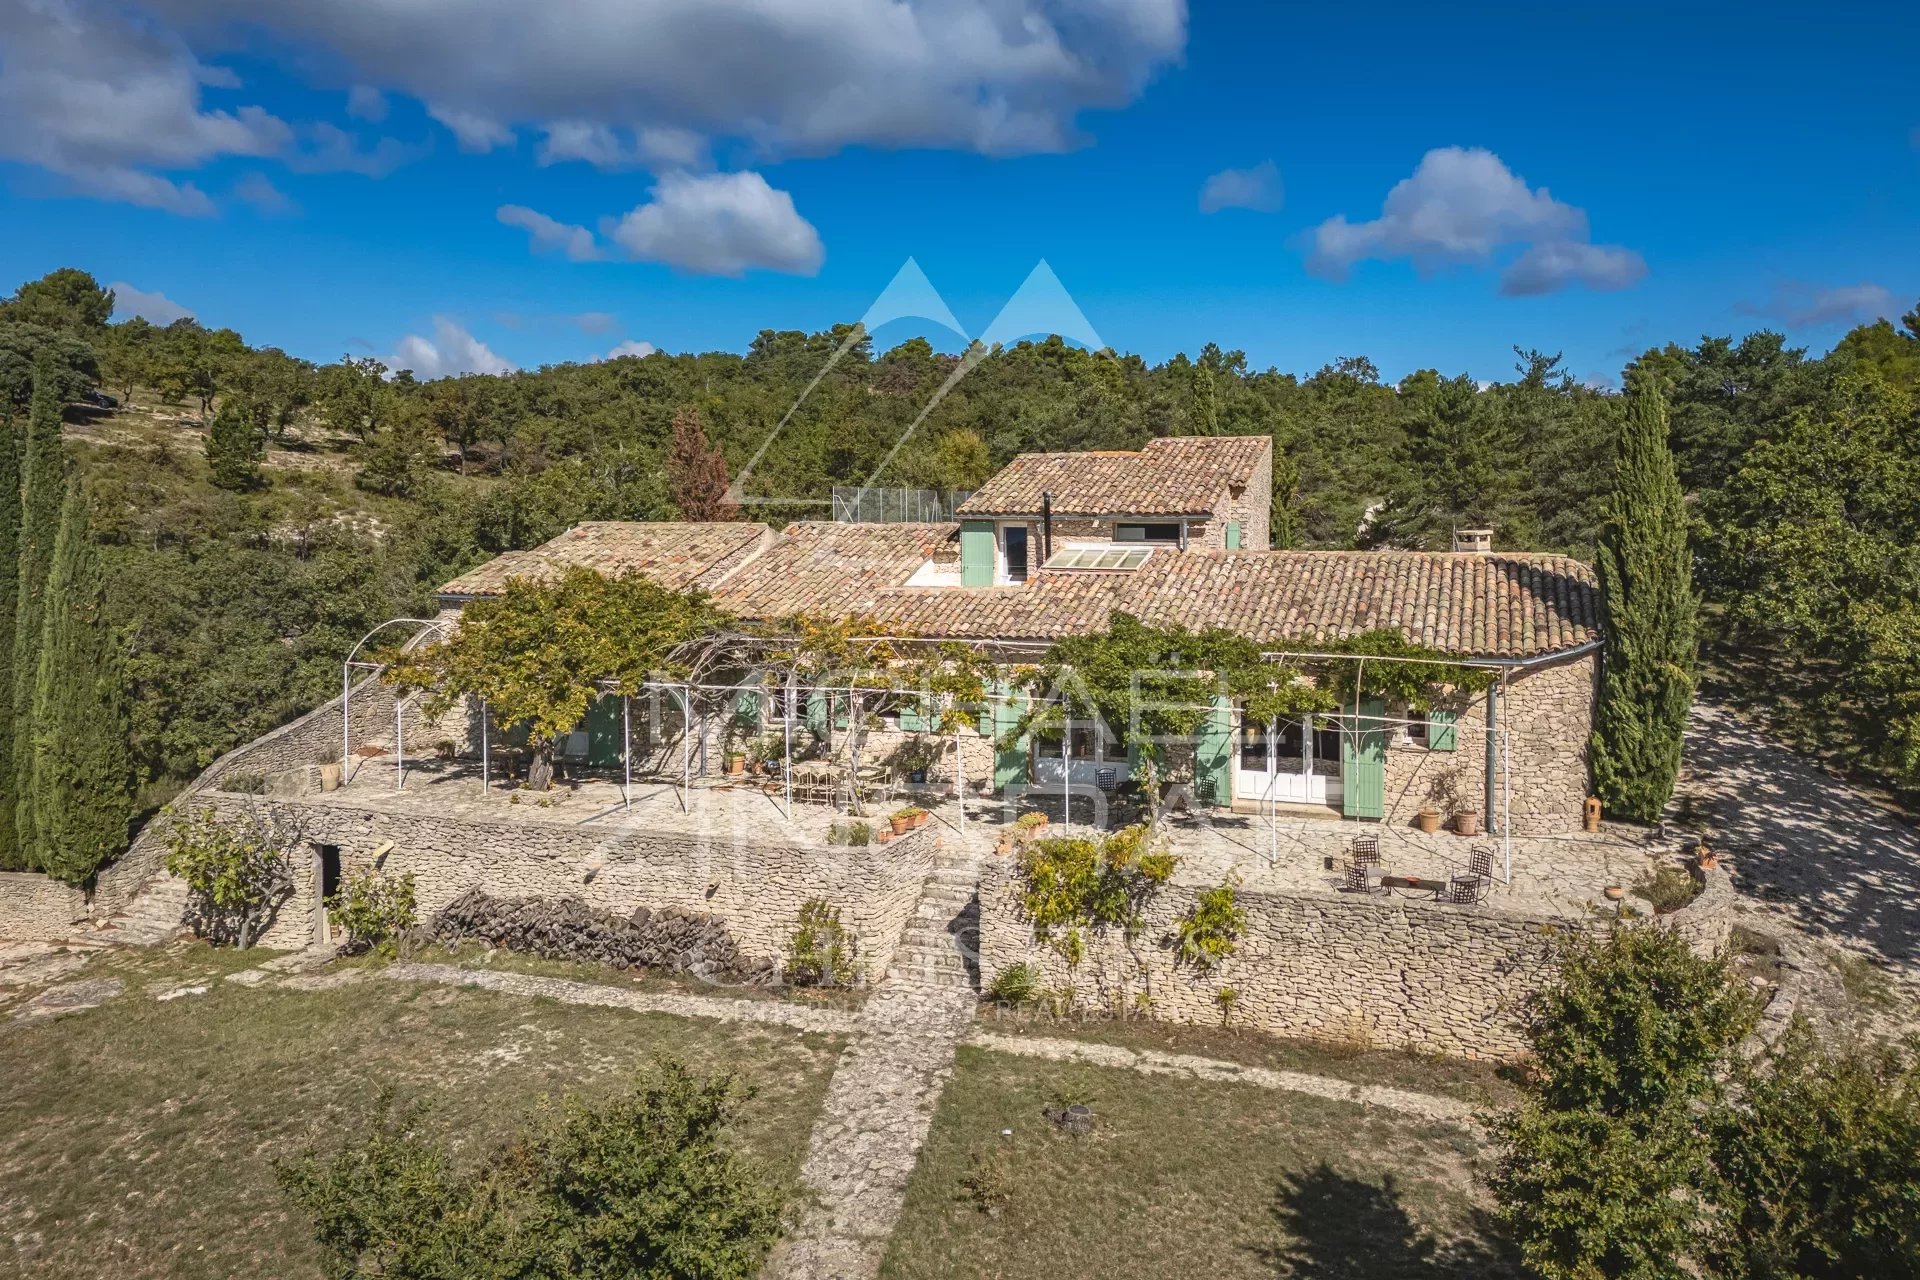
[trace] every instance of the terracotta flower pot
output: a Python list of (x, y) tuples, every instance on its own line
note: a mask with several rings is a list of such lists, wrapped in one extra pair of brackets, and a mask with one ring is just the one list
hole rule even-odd
[(745, 769), (745, 762), (743, 758), (735, 757), (727, 760), (727, 771), (729, 776), (739, 777), (744, 775)]
[(930, 814), (926, 812), (922, 812), (914, 816), (913, 822), (913, 826), (917, 828), (925, 826), (930, 818)]
[(1625, 894), (1624, 887), (1617, 885), (1608, 885), (1602, 890), (1608, 900), (1618, 902), (1624, 898)]
[(886, 828), (882, 828), (875, 833), (874, 838), (876, 843), (884, 844), (890, 842), (894, 837), (894, 832), (890, 829)]
[(1417, 812), (1414, 818), (1414, 826), (1423, 833), (1436, 833), (1439, 827), (1440, 815), (1435, 811), (1427, 810)]
[(1703, 847), (1698, 856), (1698, 865), (1703, 870), (1711, 870), (1716, 868), (1718, 864), (1718, 854)]
[(1480, 816), (1477, 811), (1464, 811), (1455, 815), (1454, 822), (1454, 829), (1457, 835), (1467, 837), (1480, 835)]
[(914, 823), (912, 818), (907, 816), (893, 816), (890, 820), (892, 835), (903, 835), (913, 828)]
[(342, 765), (337, 762), (323, 763), (318, 766), (320, 788), (322, 792), (330, 792), (339, 788), (342, 781)]

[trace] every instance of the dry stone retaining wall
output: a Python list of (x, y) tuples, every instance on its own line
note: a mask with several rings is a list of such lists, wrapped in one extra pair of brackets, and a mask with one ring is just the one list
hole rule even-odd
[[(805, 900), (823, 897), (841, 910), (843, 923), (859, 936), (861, 956), (882, 967), (894, 949), (932, 865), (934, 831), (926, 827), (886, 844), (857, 847), (719, 839), (691, 833), (552, 823), (493, 823), (399, 813), (336, 803), (318, 804), (200, 793), (191, 802), (235, 815), (262, 805), (298, 828), (309, 863), (318, 845), (339, 847), (343, 877), (375, 864), (384, 874), (413, 874), (420, 914), (432, 915), (472, 888), (500, 898), (576, 899), (597, 910), (626, 915), (641, 907), (694, 911), (723, 918), (744, 956), (757, 960), (781, 955)], [(314, 868), (296, 865), (296, 891), (262, 941), (271, 946), (304, 946), (316, 936)]]
[(84, 921), (88, 914), (85, 898), (81, 891), (38, 872), (0, 872), (0, 938), (9, 941), (39, 941), (66, 938), (76, 933), (76, 922)]

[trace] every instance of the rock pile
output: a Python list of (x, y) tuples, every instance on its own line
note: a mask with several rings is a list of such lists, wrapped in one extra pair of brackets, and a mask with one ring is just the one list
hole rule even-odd
[(775, 962), (744, 957), (721, 917), (679, 909), (639, 907), (626, 917), (597, 910), (576, 899), (502, 899), (473, 888), (454, 900), (433, 919), (429, 927), (433, 940), (449, 946), (472, 938), (493, 946), (548, 958), (603, 964), (622, 969), (641, 967), (685, 971), (701, 978), (766, 985), (777, 981)]

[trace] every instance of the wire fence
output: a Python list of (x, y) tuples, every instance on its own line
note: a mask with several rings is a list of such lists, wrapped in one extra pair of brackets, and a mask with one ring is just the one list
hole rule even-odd
[(832, 517), (835, 522), (852, 523), (946, 522), (954, 518), (954, 512), (971, 495), (971, 491), (900, 488), (870, 488), (851, 486), (834, 486), (832, 490)]

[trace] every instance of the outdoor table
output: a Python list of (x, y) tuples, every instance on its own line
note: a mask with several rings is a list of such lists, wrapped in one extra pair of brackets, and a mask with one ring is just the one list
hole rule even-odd
[(1388, 889), (1401, 889), (1419, 892), (1442, 893), (1449, 887), (1446, 881), (1411, 876), (1383, 875), (1380, 879), (1381, 887)]

